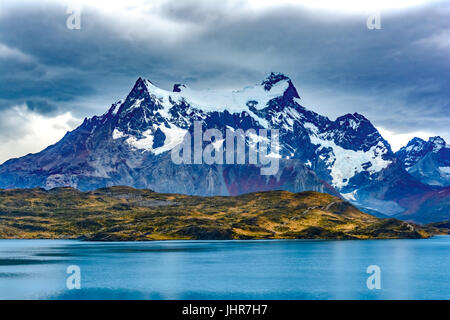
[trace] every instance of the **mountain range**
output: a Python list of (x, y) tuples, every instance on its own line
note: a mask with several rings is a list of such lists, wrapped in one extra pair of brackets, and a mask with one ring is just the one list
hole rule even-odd
[(407, 145), (396, 152), (396, 156), (401, 160), (404, 165), (404, 168), (413, 176), (423, 182), (431, 185), (444, 186), (450, 186), (450, 146), (440, 137), (431, 137), (427, 142), (419, 138), (412, 139)]
[[(450, 219), (449, 148), (442, 138), (436, 137), (426, 142), (416, 138), (396, 153), (367, 118), (357, 113), (344, 115), (333, 121), (304, 107), (297, 89), (286, 74), (272, 73), (259, 84), (235, 91), (219, 90), (194, 90), (183, 84), (175, 84), (171, 91), (161, 89), (148, 80), (139, 78), (126, 98), (113, 104), (105, 114), (87, 119), (76, 129), (68, 133), (57, 143), (38, 153), (7, 161), (0, 166), (0, 188), (4, 189), (41, 187), (47, 189), (70, 186), (83, 191), (118, 185), (149, 189), (159, 192), (206, 196), (232, 196), (258, 191), (281, 190), (294, 192), (311, 191), (323, 192), (346, 199), (364, 211), (381, 216), (392, 216), (406, 220), (424, 223)], [(192, 133), (197, 120), (204, 130), (213, 128), (225, 133), (226, 130), (279, 129), (279, 171), (271, 176), (260, 175), (259, 165), (203, 164), (175, 164), (171, 158), (171, 150), (182, 142), (187, 132)], [(256, 144), (258, 139), (249, 136), (246, 145)]]

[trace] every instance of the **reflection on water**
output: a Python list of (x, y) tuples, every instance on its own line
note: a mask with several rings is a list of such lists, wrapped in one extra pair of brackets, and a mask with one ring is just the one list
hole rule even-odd
[[(0, 240), (0, 299), (450, 299), (450, 278), (448, 274), (450, 262), (450, 237), (443, 236), (422, 240), (325, 241), (184, 241), (101, 243), (54, 240)], [(382, 271), (382, 290), (368, 290), (366, 286), (367, 275), (366, 268), (370, 265), (379, 265)], [(68, 290), (66, 286), (66, 267), (77, 264), (81, 269), (81, 290)]]

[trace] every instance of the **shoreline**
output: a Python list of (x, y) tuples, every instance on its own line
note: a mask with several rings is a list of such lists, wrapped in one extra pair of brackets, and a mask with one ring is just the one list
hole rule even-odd
[(350, 239), (317, 238), (303, 238), (299, 239), (287, 238), (278, 238), (256, 239), (164, 239), (142, 240), (94, 240), (74, 238), (0, 238), (0, 241), (15, 241), (19, 240), (24, 241), (75, 241), (85, 243), (143, 243), (166, 242), (231, 242), (265, 242), (288, 241), (292, 242), (297, 241), (340, 241), (344, 242), (351, 241), (367, 241), (400, 240), (427, 240), (440, 237), (450, 237), (450, 234), (435, 234), (428, 237), (422, 238), (374, 238), (360, 239), (361, 238)]

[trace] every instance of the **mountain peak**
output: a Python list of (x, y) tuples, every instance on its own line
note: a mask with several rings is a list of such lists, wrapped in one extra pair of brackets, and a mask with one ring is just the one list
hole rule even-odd
[(430, 137), (428, 142), (432, 145), (433, 151), (433, 152), (437, 152), (443, 148), (445, 148), (447, 145), (445, 141), (442, 137), (438, 136), (434, 136), (436, 137)]
[(353, 120), (358, 122), (365, 121), (369, 121), (366, 117), (361, 114), (354, 112), (356, 113), (350, 114), (352, 113), (348, 113), (344, 115), (337, 118), (336, 121), (346, 121)]
[(445, 140), (439, 136), (438, 136), (428, 138), (428, 141), (416, 137), (409, 141), (407, 146), (401, 148), (396, 154), (398, 158), (403, 164), (405, 168), (410, 174), (424, 183), (437, 186), (450, 186), (450, 174), (448, 174), (450, 166), (450, 161), (447, 159), (450, 154), (450, 146), (446, 144)]
[(142, 95), (143, 92), (148, 91), (147, 84), (148, 81), (151, 85), (151, 81), (139, 77), (136, 81), (133, 87), (130, 92), (129, 91), (128, 97), (139, 96), (137, 95)]
[(272, 72), (262, 81), (261, 85), (263, 85), (265, 90), (268, 91), (270, 91), (273, 86), (281, 81), (289, 81), (290, 83), (290, 78), (285, 75), (281, 73), (276, 72)]
[(121, 103), (119, 108), (113, 110), (114, 114), (118, 114), (121, 118), (133, 111), (135, 111), (141, 107), (145, 106), (148, 109), (158, 109), (159, 107), (151, 96), (151, 94), (155, 87), (151, 81), (143, 78), (139, 77), (136, 81), (133, 87), (127, 96), (125, 100)]
[(415, 137), (409, 141), (407, 145), (407, 146), (419, 144), (424, 144), (425, 142), (426, 141), (422, 139), (417, 137)]
[(397, 155), (404, 163), (406, 168), (410, 167), (418, 162), (428, 154), (431, 153), (438, 153), (442, 149), (448, 146), (443, 138), (439, 136), (434, 136), (436, 137), (431, 137), (426, 141), (420, 138), (416, 137), (410, 140), (406, 146), (401, 148), (397, 153)]
[(365, 116), (359, 113), (356, 112), (351, 115), (356, 119), (360, 121), (369, 121)]
[(357, 131), (361, 130), (363, 128), (368, 132), (373, 132), (377, 130), (373, 127), (373, 126), (368, 119), (361, 114), (357, 113), (349, 113), (344, 115), (337, 118), (335, 122), (341, 127), (351, 128), (352, 130)]
[(435, 137), (430, 137), (429, 140), (430, 143), (441, 145), (445, 146), (446, 144), (446, 142), (442, 137), (438, 136), (433, 136)]
[(416, 137), (415, 137), (408, 142), (407, 146), (402, 148), (403, 149), (409, 152), (409, 151), (414, 150), (418, 151), (419, 150), (426, 152), (427, 152), (431, 151), (436, 152), (443, 148), (447, 146), (446, 142), (443, 138), (439, 136), (434, 136), (436, 137), (431, 137), (426, 141), (420, 138)]
[(282, 73), (274, 72), (272, 72), (262, 81), (261, 86), (263, 86), (265, 91), (269, 92), (270, 91), (275, 87), (282, 83), (287, 86), (282, 96), (286, 100), (292, 100), (293, 98), (300, 99), (300, 97), (297, 90), (293, 84), (290, 78)]
[(139, 77), (136, 81), (134, 87), (135, 88), (139, 87), (140, 86), (144, 87), (145, 86), (145, 82), (146, 80), (141, 77)]
[(176, 83), (178, 84), (174, 84), (172, 92), (180, 92), (184, 89), (182, 88), (186, 88), (188, 87), (184, 84)]

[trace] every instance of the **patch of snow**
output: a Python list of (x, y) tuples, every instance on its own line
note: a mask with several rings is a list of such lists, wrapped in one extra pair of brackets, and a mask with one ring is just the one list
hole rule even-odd
[(295, 102), (300, 105), (301, 105), (302, 102), (300, 98), (293, 98), (294, 102)]
[(319, 129), (313, 124), (308, 122), (304, 124), (304, 128), (309, 130), (309, 131), (315, 135), (317, 135), (319, 133)]
[(116, 128), (113, 130), (112, 137), (114, 140), (128, 136), (126, 135), (122, 132)]
[[(137, 149), (151, 152), (158, 155), (171, 150), (176, 146), (182, 143), (187, 130), (179, 128), (173, 125), (172, 127), (168, 128), (164, 125), (159, 125), (161, 126), (154, 125), (153, 130), (149, 129), (142, 133), (145, 138), (138, 139), (134, 136), (129, 136), (126, 142), (130, 145)], [(154, 139), (153, 132), (156, 132), (157, 128), (158, 128), (164, 133), (165, 137), (164, 145), (160, 147), (153, 149), (153, 145)]]
[(173, 126), (170, 128), (165, 127), (167, 126), (161, 125), (159, 128), (162, 130), (166, 137), (164, 144), (164, 145), (158, 148), (154, 149), (154, 153), (156, 154), (160, 154), (167, 151), (171, 150), (176, 146), (182, 143), (187, 132), (187, 130), (176, 127), (177, 126)]
[(341, 194), (346, 200), (351, 201), (356, 201), (356, 195), (358, 190), (355, 190), (349, 193), (341, 193)]
[[(293, 119), (300, 120), (303, 118), (304, 118), (304, 116), (300, 114), (297, 110), (291, 107), (285, 109), (287, 114), (293, 118)], [(296, 99), (298, 98), (293, 98)]]
[[(112, 137), (115, 140), (122, 138), (127, 138), (125, 141), (126, 143), (135, 148), (140, 150), (149, 151), (157, 155), (171, 150), (176, 146), (182, 143), (184, 139), (185, 134), (187, 133), (187, 129), (182, 129), (172, 124), (170, 128), (169, 128), (164, 125), (153, 125), (153, 128), (147, 130), (142, 133), (143, 138), (138, 139), (136, 136), (128, 134), (122, 132), (116, 128), (113, 130)], [(153, 149), (154, 136), (153, 135), (158, 128), (163, 132), (165, 136), (164, 145), (160, 147)]]
[(355, 120), (351, 119), (350, 118), (349, 123), (351, 128), (355, 130), (357, 130), (359, 126), (359, 122), (358, 124)]
[(334, 141), (327, 140), (316, 134), (317, 128), (311, 124), (306, 124), (305, 127), (308, 127), (312, 133), (310, 137), (312, 143), (320, 146), (317, 151), (320, 151), (325, 148), (330, 148), (333, 150), (328, 153), (326, 158), (323, 154), (319, 155), (320, 159), (324, 160), (327, 158), (326, 162), (332, 178), (332, 185), (338, 189), (346, 186), (351, 178), (357, 174), (365, 170), (362, 165), (368, 162), (372, 164), (366, 171), (370, 174), (373, 174), (386, 168), (392, 162), (390, 161), (382, 159), (382, 156), (389, 151), (388, 150), (381, 141), (366, 152), (360, 150), (356, 151), (348, 149), (345, 149), (335, 144)]
[(128, 110), (129, 111), (131, 111), (135, 109), (136, 108), (140, 107), (141, 103), (145, 100), (143, 98), (141, 99), (137, 99), (133, 104)]
[(153, 139), (152, 130), (147, 130), (142, 133), (143, 137), (145, 138), (138, 139), (134, 136), (129, 136), (126, 142), (137, 149), (142, 149), (148, 151), (153, 151), (152, 147), (153, 143)]
[[(245, 89), (232, 91), (226, 90), (194, 90), (188, 87), (184, 88), (179, 92), (172, 92), (164, 90), (155, 86), (150, 81), (146, 80), (144, 82), (150, 95), (155, 97), (157, 101), (163, 108), (157, 111), (164, 117), (168, 119), (170, 108), (174, 106), (172, 102), (179, 104), (184, 101), (193, 107), (208, 112), (228, 110), (231, 113), (239, 113), (245, 111), (258, 121), (264, 127), (268, 128), (268, 122), (264, 119), (259, 117), (251, 111), (247, 105), (248, 101), (255, 101), (259, 102), (255, 106), (256, 109), (264, 109), (269, 101), (284, 94), (289, 85), (287, 81), (280, 81), (273, 86), (270, 91), (266, 91), (263, 86), (259, 85), (243, 88)], [(137, 100), (131, 108), (131, 110), (139, 105), (143, 101)]]
[(447, 175), (450, 175), (450, 167), (439, 167), (439, 171)]
[(183, 88), (181, 92), (177, 93), (171, 93), (171, 95), (184, 97), (195, 105), (201, 106), (201, 109), (205, 111), (224, 111), (225, 109), (231, 112), (240, 112), (248, 109), (247, 102), (252, 101), (256, 101), (259, 103), (254, 107), (257, 109), (261, 109), (265, 108), (268, 102), (272, 99), (283, 95), (289, 85), (287, 81), (280, 81), (273, 86), (270, 91), (266, 91), (263, 86), (259, 85), (243, 88), (245, 89), (232, 91), (224, 90), (205, 90), (197, 91), (190, 88)]
[(114, 104), (111, 108), (111, 113), (114, 117), (116, 115), (119, 109), (120, 105), (122, 105), (124, 101), (124, 100), (120, 99), (122, 100), (120, 100), (115, 103)]

